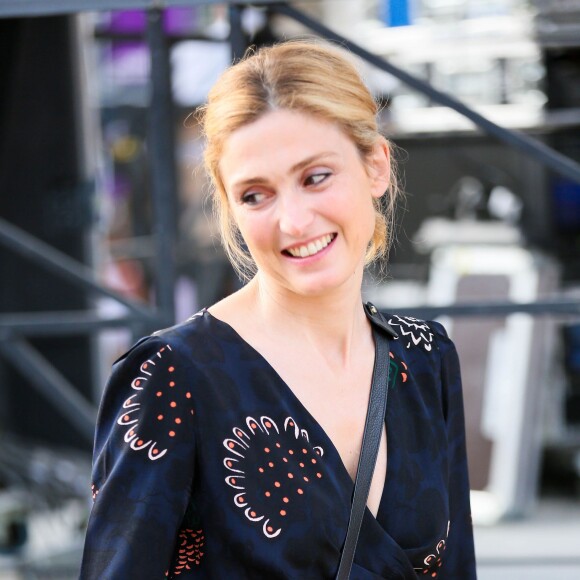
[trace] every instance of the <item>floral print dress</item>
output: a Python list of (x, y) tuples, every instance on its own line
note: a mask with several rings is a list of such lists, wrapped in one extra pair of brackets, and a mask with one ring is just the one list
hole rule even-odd
[[(141, 340), (115, 364), (100, 407), (95, 444), (93, 471), (93, 507), (87, 531), (81, 574), (82, 580), (127, 579), (331, 579), (335, 576), (349, 518), (354, 484), (331, 440), (266, 360), (228, 325), (203, 310), (186, 322)], [(386, 415), (388, 470), (377, 518), (366, 509), (351, 575), (352, 580), (437, 578), (451, 580), (470, 580), (476, 577), (470, 511), (461, 384), (456, 350), (440, 324), (391, 315), (388, 321), (399, 337), (391, 341), (390, 390)]]

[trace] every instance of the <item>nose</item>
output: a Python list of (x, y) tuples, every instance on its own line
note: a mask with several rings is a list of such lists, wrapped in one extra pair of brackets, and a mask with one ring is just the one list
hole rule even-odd
[(281, 193), (279, 196), (279, 225), (281, 232), (293, 237), (301, 237), (307, 233), (313, 221), (314, 215), (308, 196), (295, 192), (290, 193)]

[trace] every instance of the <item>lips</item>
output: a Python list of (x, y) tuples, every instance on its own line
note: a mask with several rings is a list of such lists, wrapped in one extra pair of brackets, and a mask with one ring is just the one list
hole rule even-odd
[(318, 253), (328, 246), (335, 238), (337, 234), (326, 234), (308, 243), (283, 250), (284, 253), (295, 258), (304, 258), (312, 256)]

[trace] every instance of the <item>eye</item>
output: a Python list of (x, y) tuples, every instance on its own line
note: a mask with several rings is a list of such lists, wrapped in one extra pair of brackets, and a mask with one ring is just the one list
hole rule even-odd
[(320, 184), (328, 178), (332, 174), (327, 171), (323, 172), (314, 173), (306, 177), (305, 181), (305, 185), (309, 186), (313, 185), (315, 186)]
[(240, 201), (242, 204), (246, 204), (252, 206), (258, 204), (266, 198), (266, 194), (259, 192), (254, 192), (250, 191), (245, 193), (241, 196)]

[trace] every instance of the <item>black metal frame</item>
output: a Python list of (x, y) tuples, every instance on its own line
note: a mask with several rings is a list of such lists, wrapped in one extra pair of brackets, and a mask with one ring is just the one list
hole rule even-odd
[[(81, 312), (14, 313), (0, 316), (0, 353), (55, 405), (60, 409), (85, 438), (92, 439), (95, 407), (83, 398), (65, 378), (31, 346), (25, 337), (98, 332), (105, 328), (124, 327), (145, 330), (172, 324), (174, 316), (174, 265), (176, 206), (176, 175), (172, 118), (172, 104), (168, 43), (161, 26), (161, 12), (164, 7), (224, 3), (217, 0), (0, 0), (0, 17), (26, 16), (140, 8), (149, 9), (147, 37), (151, 52), (151, 76), (152, 94), (149, 112), (149, 140), (153, 206), (155, 217), (156, 306), (152, 307), (126, 298), (100, 284), (90, 269), (0, 218), (0, 244), (75, 284), (84, 291), (114, 299), (129, 311), (123, 316), (104, 318), (94, 311)], [(365, 60), (427, 96), (433, 101), (449, 107), (471, 120), (478, 128), (538, 161), (557, 173), (580, 183), (580, 165), (529, 136), (500, 127), (452, 97), (437, 90), (427, 83), (357, 45), (286, 3), (269, 0), (260, 0), (255, 2), (229, 1), (230, 9), (232, 60), (240, 59), (246, 48), (241, 26), (242, 11), (247, 5), (262, 6), (271, 13), (290, 17), (324, 38), (340, 44)], [(539, 315), (580, 316), (580, 302), (558, 296), (529, 304), (519, 304), (506, 302), (406, 309), (405, 313), (431, 318), (443, 314), (454, 316), (503, 316), (517, 312)]]
[(94, 12), (133, 9), (149, 9), (160, 10), (167, 7), (176, 6), (186, 6), (208, 4), (224, 4), (223, 0), (0, 0), (0, 17), (41, 16), (53, 14), (71, 14), (83, 12)]
[(340, 44), (369, 63), (397, 78), (405, 84), (426, 95), (432, 101), (452, 109), (471, 121), (482, 131), (529, 156), (556, 172), (580, 184), (580, 164), (549, 147), (535, 139), (522, 133), (500, 127), (455, 98), (436, 89), (428, 83), (390, 63), (383, 58), (371, 53), (344, 37), (336, 33), (307, 15), (285, 4), (275, 4), (268, 7), (270, 12), (287, 16), (297, 21), (324, 38)]

